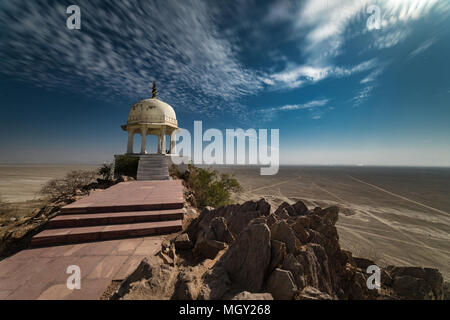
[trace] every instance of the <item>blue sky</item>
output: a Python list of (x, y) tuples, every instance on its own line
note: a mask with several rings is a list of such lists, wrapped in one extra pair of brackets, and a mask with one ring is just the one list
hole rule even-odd
[[(125, 123), (132, 103), (151, 96), (151, 82), (157, 80), (158, 97), (174, 107), (181, 127), (192, 130), (193, 120), (203, 120), (203, 128), (280, 128), (280, 162), (287, 164), (346, 164), (450, 166), (450, 1), (399, 0), (215, 1), (16, 1), (0, 2), (0, 162), (82, 162), (104, 162), (125, 151), (127, 136), (119, 127)], [(81, 7), (81, 30), (66, 29), (66, 7), (75, 3)], [(366, 10), (371, 4), (380, 7), (380, 29), (368, 28), (367, 21), (372, 14)]]

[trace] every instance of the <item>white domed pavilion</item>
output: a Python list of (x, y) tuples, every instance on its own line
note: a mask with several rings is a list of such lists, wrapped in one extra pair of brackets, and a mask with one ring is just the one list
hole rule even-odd
[(142, 100), (133, 105), (129, 113), (127, 124), (120, 127), (128, 133), (128, 137), (127, 154), (134, 154), (133, 148), (134, 134), (141, 134), (141, 147), (140, 154), (147, 154), (147, 135), (154, 135), (158, 136), (158, 145), (157, 154), (166, 154), (166, 135), (170, 136), (170, 146), (169, 153), (172, 154), (175, 144), (175, 133), (178, 129), (178, 124), (174, 109), (168, 104), (156, 98), (157, 93), (156, 88), (156, 83), (153, 82), (152, 98)]

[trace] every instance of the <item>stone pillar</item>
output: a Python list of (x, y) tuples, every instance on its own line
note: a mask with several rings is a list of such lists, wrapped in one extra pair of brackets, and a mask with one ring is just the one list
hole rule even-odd
[(133, 154), (133, 145), (134, 131), (130, 131), (132, 130), (128, 131), (128, 139), (127, 150), (127, 154)]
[(170, 136), (170, 154), (174, 154), (175, 150), (176, 142), (176, 136), (175, 131), (172, 131), (172, 132)]
[(162, 154), (166, 154), (166, 143), (165, 128), (163, 128), (162, 131), (162, 143), (161, 141), (162, 147)]
[(158, 148), (157, 153), (160, 154), (161, 152), (161, 135), (159, 132), (158, 137)]
[(147, 154), (146, 146), (146, 142), (147, 130), (146, 128), (141, 128), (141, 154)]

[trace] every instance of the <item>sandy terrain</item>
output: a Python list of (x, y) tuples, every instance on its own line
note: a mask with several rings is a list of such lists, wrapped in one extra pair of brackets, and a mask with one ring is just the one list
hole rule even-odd
[(237, 196), (240, 201), (264, 197), (276, 206), (283, 201), (292, 202), (302, 198), (309, 206), (320, 206), (337, 205), (341, 207), (341, 214), (337, 225), (342, 247), (352, 251), (356, 255), (371, 258), (381, 265), (387, 264), (424, 266), (439, 268), (446, 279), (450, 279), (450, 195), (450, 169), (377, 168), (325, 167), (283, 167), (277, 176), (260, 176), (258, 169), (219, 168), (222, 172), (234, 173), (244, 188), (244, 192)]
[[(234, 173), (244, 188), (244, 192), (236, 196), (239, 201), (264, 197), (275, 206), (283, 201), (292, 202), (302, 198), (309, 206), (322, 206), (337, 205), (341, 207), (341, 214), (337, 225), (342, 247), (351, 250), (356, 255), (373, 259), (380, 264), (417, 265), (440, 268), (446, 279), (450, 279), (450, 193), (450, 169), (376, 168), (340, 167), (282, 167), (276, 176), (260, 176), (258, 168), (220, 168), (220, 171)], [(9, 202), (23, 201), (34, 199), (39, 189), (48, 179), (62, 177), (71, 170), (92, 170), (99, 166), (10, 166), (0, 165), (0, 198)]]
[(86, 165), (5, 165), (0, 165), (0, 200), (8, 202), (21, 202), (38, 198), (38, 193), (43, 184), (49, 180), (55, 178), (63, 178), (70, 170), (95, 170), (100, 166)]

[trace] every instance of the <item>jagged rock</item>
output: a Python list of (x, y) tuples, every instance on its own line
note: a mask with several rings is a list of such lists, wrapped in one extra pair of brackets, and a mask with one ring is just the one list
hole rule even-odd
[(242, 231), (227, 251), (222, 257), (220, 261), (232, 281), (240, 285), (245, 290), (252, 292), (257, 292), (261, 289), (265, 275), (269, 266), (271, 254), (270, 235), (270, 231), (267, 225), (263, 224), (252, 224)]
[(267, 224), (267, 218), (263, 216), (259, 217), (253, 219), (248, 223), (251, 224)]
[(410, 299), (423, 299), (428, 300), (443, 299), (443, 287), (444, 283), (442, 275), (437, 269), (414, 267), (393, 267), (391, 266), (387, 268), (392, 278), (394, 292), (400, 296)]
[(265, 199), (261, 199), (258, 201), (248, 201), (241, 205), (237, 204), (225, 206), (212, 210), (208, 209), (204, 209), (200, 214), (198, 218), (193, 221), (186, 231), (193, 242), (197, 242), (197, 237), (203, 234), (207, 234), (212, 220), (217, 217), (222, 217), (225, 219), (227, 227), (233, 236), (236, 237), (248, 224), (252, 220), (261, 216), (267, 216), (270, 212), (270, 204)]
[(288, 253), (294, 253), (294, 254), (298, 252), (301, 245), (299, 241), (295, 235), (293, 231), (285, 221), (281, 220), (270, 227), (271, 235), (271, 239), (280, 241), (286, 243), (286, 248)]
[(174, 296), (175, 299), (184, 300), (197, 300), (201, 288), (202, 282), (202, 277), (204, 272), (205, 272), (204, 268), (198, 266), (190, 269), (182, 271), (178, 276), (178, 281), (176, 285), (176, 288)]
[(317, 214), (322, 217), (323, 217), (323, 219), (328, 221), (333, 225), (335, 225), (338, 219), (339, 207), (335, 206), (333, 206), (322, 210)]
[(217, 217), (213, 219), (212, 218), (210, 225), (210, 229), (214, 236), (214, 240), (227, 243), (227, 244), (231, 244), (234, 240), (234, 237), (229, 230), (227, 226), (225, 218), (221, 217)]
[(247, 291), (244, 291), (236, 295), (231, 299), (234, 300), (273, 300), (273, 298), (271, 294), (269, 293), (251, 293)]
[(298, 290), (294, 280), (291, 272), (283, 269), (276, 268), (271, 274), (267, 282), (267, 291), (271, 293), (275, 300), (291, 300), (297, 292)]
[(271, 240), (271, 259), (268, 271), (268, 273), (270, 273), (276, 268), (280, 266), (283, 262), (286, 255), (286, 246), (284, 243), (277, 240)]
[(200, 300), (214, 300), (223, 299), (225, 295), (229, 290), (232, 285), (232, 282), (222, 264), (218, 263), (211, 269), (206, 272), (203, 278), (203, 284), (199, 291), (198, 298)]
[(303, 201), (299, 200), (292, 206), (294, 210), (294, 215), (303, 215), (307, 213), (308, 213), (308, 209), (306, 205), (305, 205)]
[(168, 265), (175, 265), (175, 261), (170, 256), (166, 254), (161, 251), (156, 254), (162, 259), (163, 263), (167, 264)]
[(184, 233), (177, 236), (174, 241), (175, 247), (176, 249), (181, 250), (186, 250), (191, 248), (192, 247), (192, 243), (189, 238), (188, 234)]
[(197, 241), (194, 248), (193, 252), (195, 256), (204, 258), (209, 259), (214, 259), (220, 251), (226, 249), (224, 248), (228, 248), (226, 243), (214, 240), (206, 239), (202, 239), (204, 240)]
[(285, 258), (282, 265), (281, 269), (287, 270), (291, 272), (294, 278), (296, 284), (299, 289), (305, 287), (306, 283), (303, 266), (297, 261), (296, 257), (292, 254), (288, 254)]
[(332, 294), (333, 290), (332, 289), (331, 277), (329, 268), (329, 264), (327, 255), (323, 247), (320, 245), (312, 243), (308, 243), (307, 245), (303, 246), (301, 252), (297, 258), (299, 262), (304, 268), (306, 283), (311, 286), (315, 287), (328, 294)]
[(444, 291), (443, 294), (443, 300), (450, 300), (450, 282), (446, 282), (448, 281), (444, 282), (443, 291)]
[(409, 299), (420, 299), (429, 300), (433, 299), (433, 293), (431, 288), (424, 279), (414, 277), (406, 275), (401, 276), (396, 276), (393, 280), (393, 288), (396, 293), (400, 296)]
[(297, 216), (295, 222), (296, 224), (300, 224), (305, 228), (310, 228), (310, 218), (307, 216)]
[(279, 216), (278, 215), (278, 213), (284, 210), (288, 215), (289, 216), (293, 216), (295, 213), (294, 209), (289, 203), (285, 202), (283, 202), (275, 211), (275, 215)]
[(353, 259), (357, 267), (365, 271), (366, 271), (368, 267), (372, 265), (376, 265), (374, 261), (370, 260), (365, 258), (353, 257)]
[(278, 221), (277, 217), (273, 214), (270, 214), (267, 218), (267, 223), (269, 227)]
[(333, 300), (333, 297), (332, 297), (326, 293), (322, 292), (319, 290), (313, 287), (309, 286), (306, 286), (296, 297), (296, 299), (303, 300)]
[(340, 265), (344, 266), (348, 263), (353, 266), (357, 266), (357, 265), (351, 252), (346, 250), (341, 250), (339, 255), (335, 258), (337, 258)]
[(173, 294), (177, 277), (177, 269), (166, 264), (157, 256), (152, 256), (143, 259), (137, 269), (128, 277), (121, 284), (118, 290), (111, 297), (112, 300), (121, 299), (130, 299), (134, 300), (139, 299), (169, 299)]
[(282, 209), (277, 209), (277, 211), (273, 214), (277, 217), (282, 220), (287, 219), (291, 216), (289, 215), (288, 211), (284, 208), (280, 208)]
[(309, 238), (309, 234), (305, 229), (304, 225), (304, 221), (296, 221), (291, 227), (295, 234), (302, 244), (303, 244), (307, 243)]
[(311, 214), (313, 215), (309, 215), (308, 217), (310, 221), (310, 229), (316, 230), (316, 229), (322, 225), (323, 221), (322, 217), (317, 214)]

